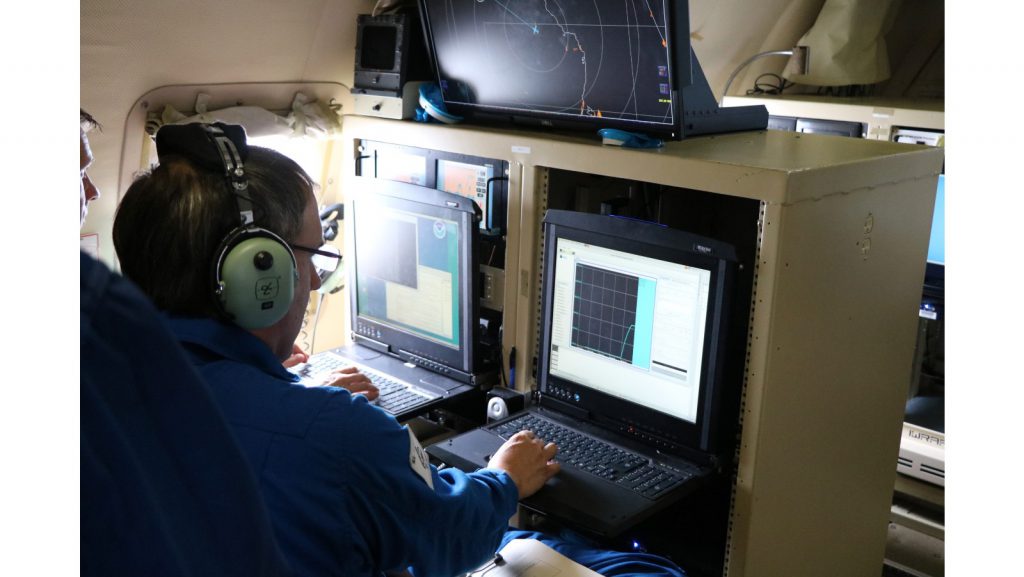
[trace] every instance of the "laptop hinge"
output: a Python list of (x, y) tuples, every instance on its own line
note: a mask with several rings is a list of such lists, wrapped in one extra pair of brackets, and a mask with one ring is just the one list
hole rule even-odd
[(400, 348), (397, 355), (402, 361), (414, 364), (441, 375), (470, 385), (481, 386), (491, 384), (497, 381), (497, 368), (480, 372), (466, 372)]
[(565, 415), (576, 419), (585, 421), (589, 419), (590, 415), (589, 411), (580, 408), (575, 406), (558, 400), (550, 396), (545, 396), (542, 392), (538, 392), (538, 403), (541, 407), (548, 408)]
[(387, 344), (377, 341), (365, 336), (352, 333), (352, 338), (354, 342), (378, 352), (386, 354), (391, 354), (390, 348)]

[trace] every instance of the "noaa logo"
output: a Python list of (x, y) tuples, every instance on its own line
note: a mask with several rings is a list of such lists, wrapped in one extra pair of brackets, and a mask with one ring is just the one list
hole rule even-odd
[(447, 227), (443, 221), (438, 220), (434, 222), (433, 229), (434, 236), (438, 239), (442, 239), (446, 237), (447, 231)]

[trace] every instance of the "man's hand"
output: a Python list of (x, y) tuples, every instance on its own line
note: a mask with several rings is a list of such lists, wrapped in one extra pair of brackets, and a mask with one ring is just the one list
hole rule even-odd
[(332, 380), (328, 380), (325, 385), (343, 388), (354, 394), (362, 394), (366, 396), (368, 400), (372, 401), (379, 397), (379, 389), (371, 382), (369, 378), (361, 373), (354, 367), (349, 367), (337, 370), (332, 373)]
[(292, 354), (286, 359), (282, 363), (285, 368), (290, 368), (306, 362), (310, 359), (308, 354), (304, 352), (298, 344), (293, 344)]
[(507, 440), (490, 459), (488, 466), (504, 470), (514, 481), (519, 491), (519, 498), (522, 499), (535, 493), (553, 476), (560, 470), (560, 465), (552, 460), (558, 449), (554, 443), (545, 443), (531, 431), (520, 431)]

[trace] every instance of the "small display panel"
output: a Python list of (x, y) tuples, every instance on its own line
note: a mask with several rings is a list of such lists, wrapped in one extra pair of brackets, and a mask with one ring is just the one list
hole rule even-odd
[(376, 160), (376, 178), (408, 183), (420, 186), (428, 186), (427, 159), (420, 155), (412, 154), (399, 151), (386, 150), (378, 153), (382, 156)]
[(361, 50), (359, 54), (359, 65), (363, 68), (390, 71), (395, 69), (396, 60), (395, 56), (398, 39), (398, 29), (394, 26), (373, 25), (367, 24), (360, 29), (361, 41)]
[(489, 182), (494, 176), (494, 165), (480, 165), (441, 159), (437, 165), (437, 189), (456, 194), (473, 200), (482, 211), (481, 227), (485, 227), (490, 221), (489, 217), (488, 196)]

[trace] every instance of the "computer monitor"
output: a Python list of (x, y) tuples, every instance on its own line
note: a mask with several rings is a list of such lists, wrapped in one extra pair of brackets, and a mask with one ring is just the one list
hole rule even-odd
[(437, 150), (420, 148), (366, 140), (361, 140), (360, 147), (362, 154), (357, 162), (357, 174), (409, 183), (454, 193), (473, 200), (481, 210), (480, 228), (490, 235), (503, 234), (506, 224), (507, 185), (508, 162), (503, 160)]
[(476, 334), (478, 322), (477, 259), (480, 212), (474, 202), (458, 195), (395, 181), (356, 177), (351, 188), (356, 191), (349, 213), (355, 252), (350, 262), (351, 295), (353, 336), (357, 342), (455, 377), (474, 375)]
[(628, 432), (662, 440), (667, 449), (685, 447), (712, 453), (719, 443), (723, 425), (716, 420), (720, 408), (728, 322), (730, 317), (736, 258), (732, 245), (658, 225), (615, 217), (549, 209), (545, 221), (545, 237), (542, 332), (539, 383), (542, 394), (586, 411), (591, 417)]
[(719, 108), (691, 48), (687, 1), (653, 0), (633, 7), (618, 0), (594, 0), (582, 3), (528, 2), (480, 2), (476, 0), (420, 0), (420, 9), (427, 45), (447, 111), (473, 120), (572, 129), (615, 128), (667, 138), (765, 128), (768, 115), (764, 106)]

